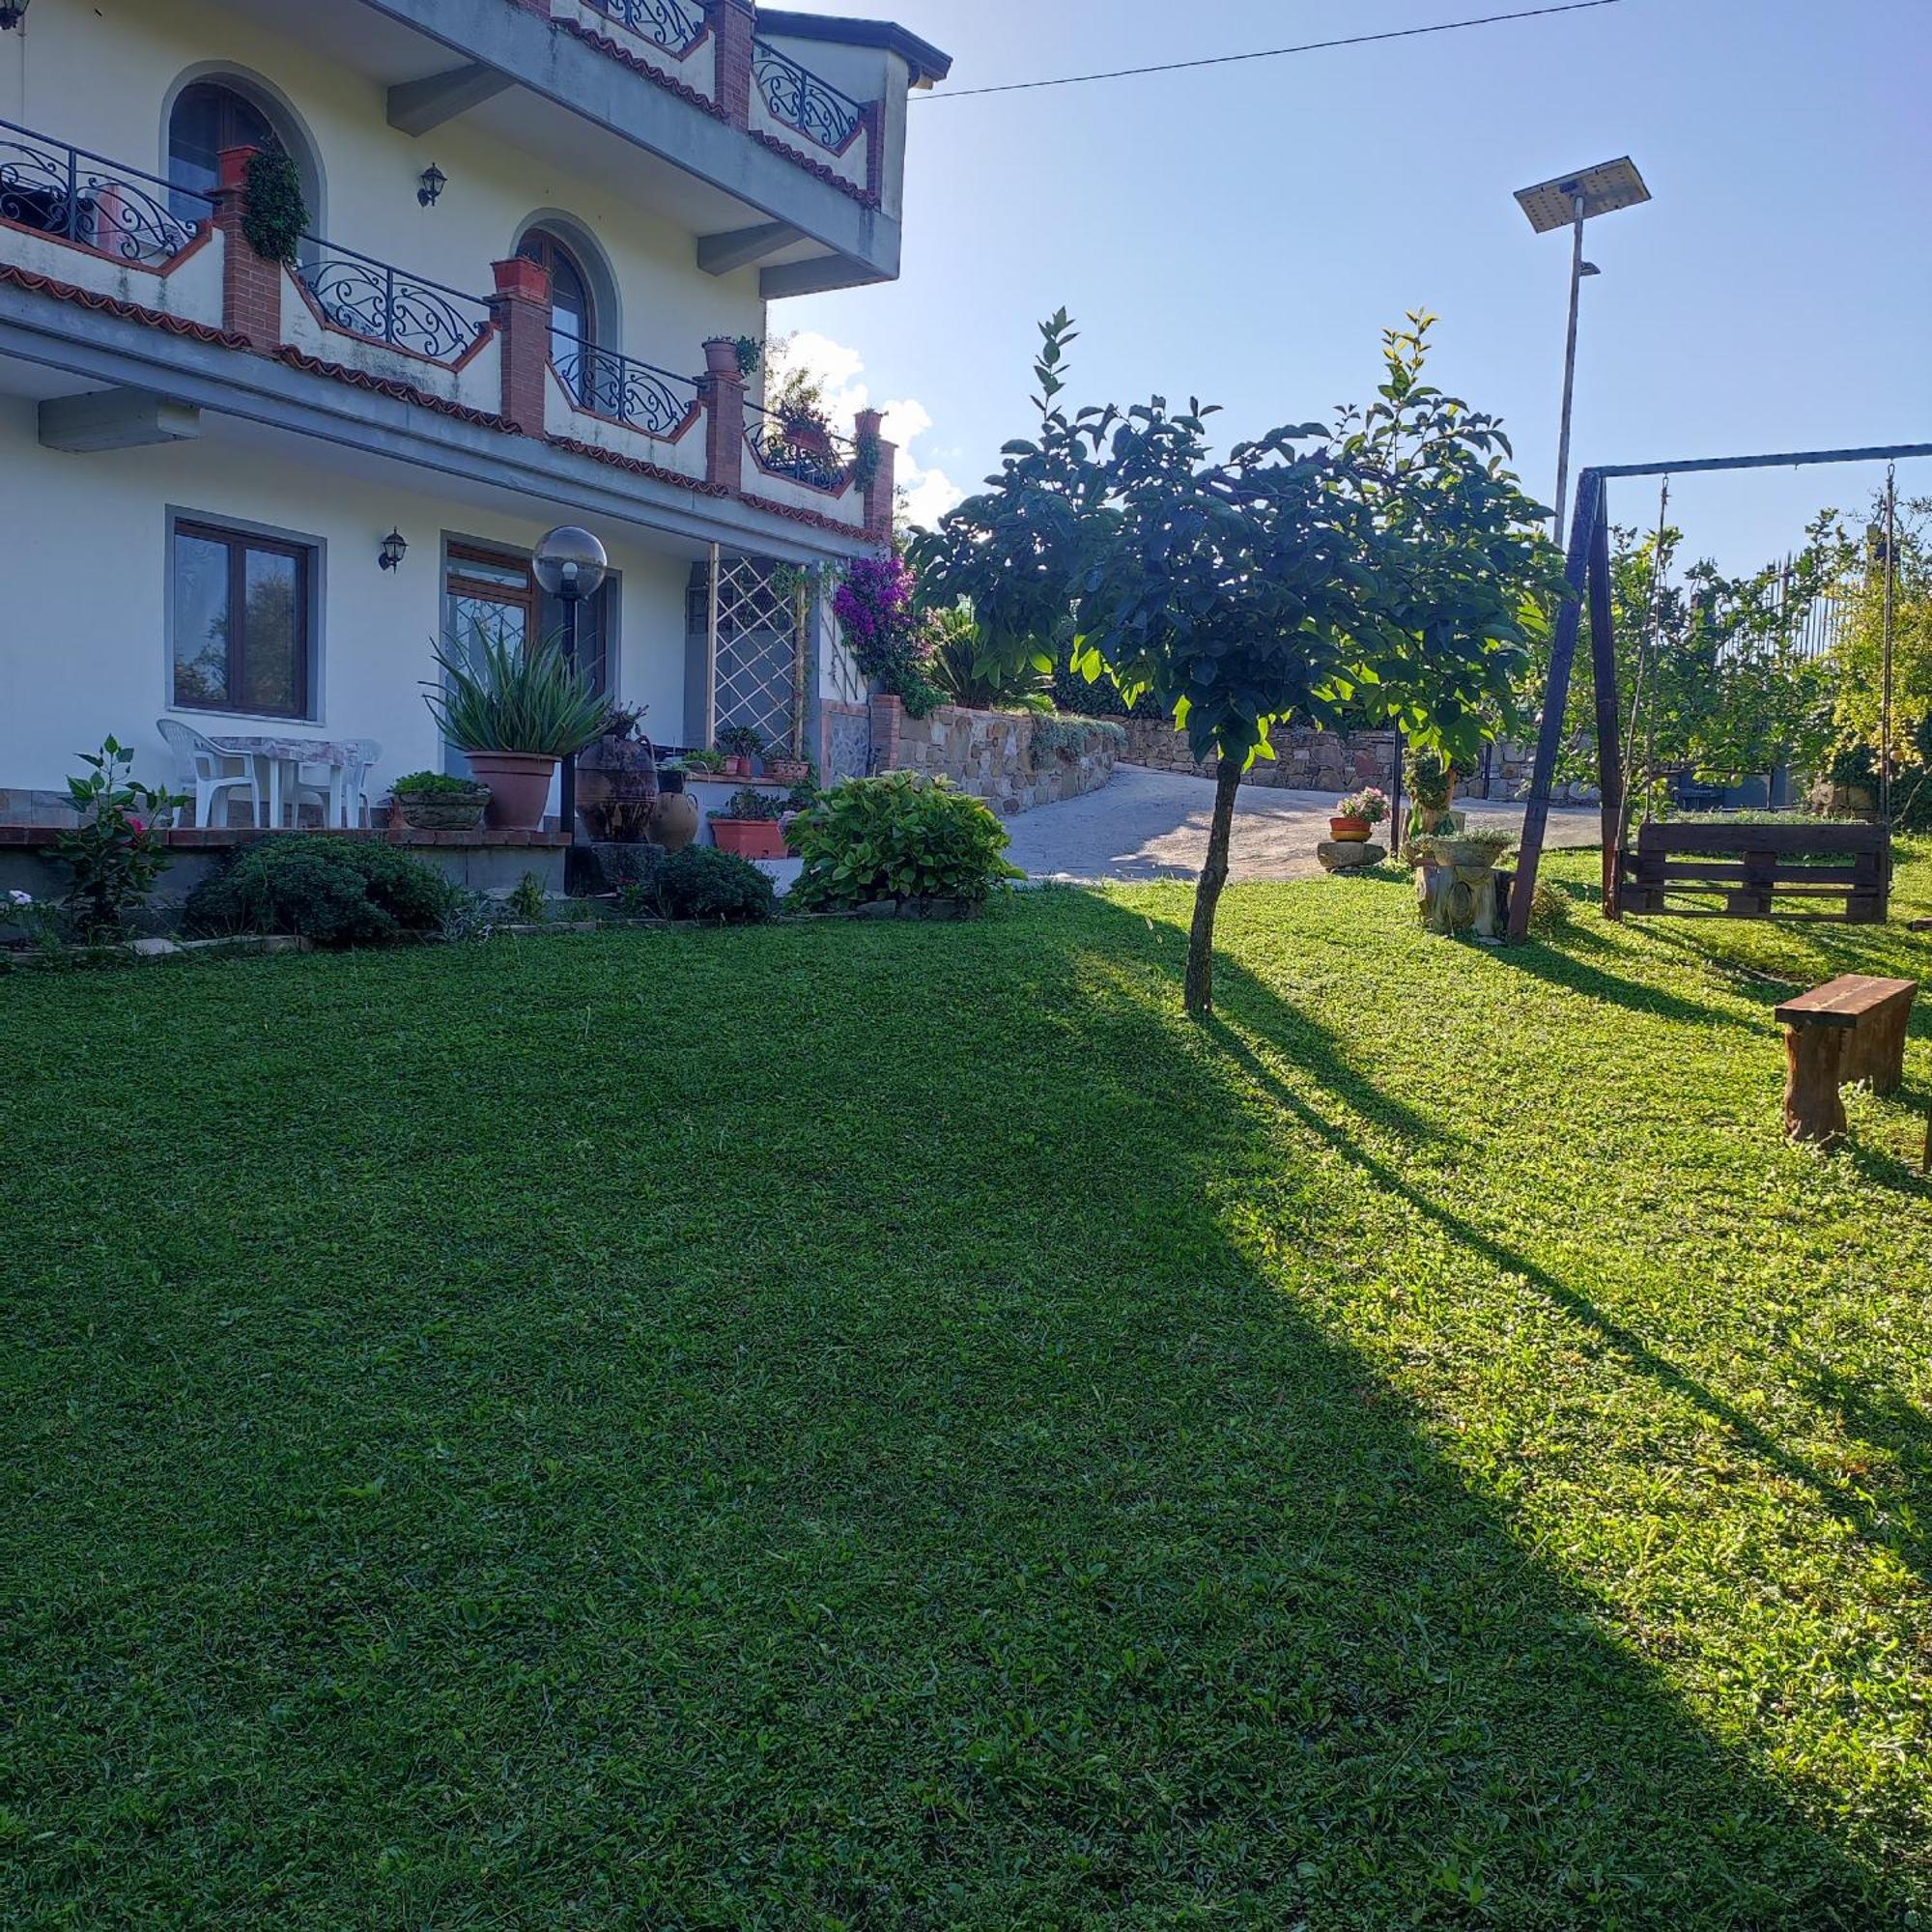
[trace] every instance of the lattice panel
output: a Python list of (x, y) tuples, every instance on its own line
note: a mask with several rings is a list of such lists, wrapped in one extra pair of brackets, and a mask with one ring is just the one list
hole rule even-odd
[(797, 668), (802, 643), (798, 628), (796, 593), (774, 583), (775, 565), (768, 559), (733, 557), (722, 560), (719, 588), (719, 619), (714, 726), (750, 725), (757, 730), (768, 748), (797, 750)]

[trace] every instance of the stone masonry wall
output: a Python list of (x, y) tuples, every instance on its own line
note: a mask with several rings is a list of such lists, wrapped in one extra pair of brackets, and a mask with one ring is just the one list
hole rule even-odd
[(1051, 753), (1034, 768), (1034, 719), (1024, 714), (980, 711), (943, 706), (923, 720), (906, 716), (900, 699), (882, 696), (871, 700), (872, 767), (876, 771), (905, 769), (946, 776), (1006, 815), (1082, 795), (1111, 781), (1117, 753), (1110, 742), (1079, 756)]
[[(1372, 784), (1392, 791), (1397, 754), (1393, 731), (1367, 732), (1348, 736), (1299, 727), (1275, 734), (1276, 758), (1260, 758), (1241, 781), (1261, 786), (1342, 793)], [(1128, 720), (1129, 740), (1123, 760), (1157, 770), (1213, 778), (1219, 760), (1195, 761), (1186, 737), (1162, 721)]]

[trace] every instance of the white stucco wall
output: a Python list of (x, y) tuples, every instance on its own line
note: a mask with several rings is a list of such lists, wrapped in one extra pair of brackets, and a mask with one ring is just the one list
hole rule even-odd
[[(78, 457), (41, 449), (33, 403), (0, 396), (0, 527), (8, 530), (5, 615), (0, 621), (0, 787), (52, 791), (109, 732), (137, 749), (137, 775), (154, 783), (170, 780), (173, 766), (155, 727), (157, 717), (173, 714), (209, 732), (292, 729), (322, 736), (377, 738), (384, 748), (376, 781), (442, 760), (417, 681), (433, 674), (432, 647), (442, 627), (441, 539), (450, 534), (527, 550), (548, 525), (289, 460), (288, 449), (245, 448), (217, 439)], [(170, 712), (166, 620), (168, 508), (221, 522), (268, 526), (322, 544), (322, 623), (314, 720), (302, 724), (268, 724), (204, 711)], [(602, 530), (620, 576), (615, 696), (651, 706), (650, 727), (668, 740), (680, 736), (685, 694), (685, 591), (690, 560)], [(410, 541), (399, 571), (379, 570), (377, 549), (392, 526)]]
[[(207, 0), (118, 0), (99, 6), (43, 0), (25, 32), (0, 36), (0, 116), (158, 176), (166, 173), (166, 112), (179, 85), (220, 69), (240, 71), (285, 103), (320, 163), (325, 185), (317, 220), (324, 238), (480, 298), (493, 293), (491, 262), (508, 257), (534, 215), (561, 213), (597, 244), (618, 288), (620, 327), (602, 328), (604, 345), (680, 373), (701, 373), (706, 336), (765, 335), (756, 267), (717, 278), (697, 269), (691, 231), (644, 204), (638, 176), (598, 179), (573, 175), (548, 158), (518, 150), (460, 117), (417, 140), (389, 127), (384, 87), (265, 28), (242, 9)], [(420, 173), (434, 160), (449, 179), (438, 206), (422, 210), (415, 199)]]

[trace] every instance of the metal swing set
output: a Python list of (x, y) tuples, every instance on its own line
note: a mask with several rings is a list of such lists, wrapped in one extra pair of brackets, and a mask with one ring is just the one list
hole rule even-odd
[[(1645, 819), (1634, 851), (1629, 845), (1630, 801), (1626, 745), (1634, 748), (1647, 695), (1654, 699), (1661, 623), (1661, 538), (1670, 478), (1691, 473), (1914, 460), (1932, 456), (1932, 442), (1880, 447), (1599, 467), (1581, 472), (1567, 554), (1568, 594), (1556, 624), (1548, 682), (1509, 916), (1511, 941), (1527, 937), (1582, 619), (1588, 610), (1595, 678), (1595, 718), (1603, 824), (1603, 905), (1605, 918), (1620, 921), (1626, 914), (1755, 918), (1832, 916), (1857, 923), (1883, 923), (1889, 902), (1890, 838), (1891, 635), (1896, 568), (1895, 484), (1889, 487), (1880, 812), (1878, 822), (1670, 824)], [(1636, 478), (1662, 478), (1659, 566), (1653, 583), (1650, 630), (1640, 656), (1627, 726), (1618, 678), (1613, 629), (1608, 483)], [(1721, 896), (1721, 904), (1691, 909), (1666, 903), (1666, 895)], [(1842, 912), (1820, 914), (1820, 902), (1841, 897)], [(1783, 912), (1794, 901), (1807, 910)]]

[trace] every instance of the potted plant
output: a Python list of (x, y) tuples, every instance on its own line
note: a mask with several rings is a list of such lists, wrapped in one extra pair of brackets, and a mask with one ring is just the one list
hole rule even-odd
[(398, 778), (391, 786), (395, 815), (405, 826), (421, 831), (469, 831), (480, 825), (491, 797), (490, 788), (476, 781), (423, 769)]
[(814, 761), (807, 756), (793, 756), (787, 753), (767, 753), (763, 758), (764, 776), (772, 782), (789, 787), (808, 783), (815, 785), (817, 776)]
[(733, 794), (722, 813), (712, 815), (710, 823), (717, 847), (750, 859), (779, 859), (787, 856), (781, 821), (784, 810), (782, 801), (748, 786)]
[(445, 738), (466, 753), (476, 778), (490, 788), (490, 823), (514, 830), (540, 828), (556, 765), (602, 736), (610, 708), (595, 691), (587, 674), (569, 664), (557, 639), (549, 638), (526, 647), (473, 623), (467, 650), (450, 644), (434, 653), (444, 681), (426, 691), (426, 702)]
[(763, 737), (753, 726), (740, 724), (727, 727), (717, 734), (718, 747), (724, 754), (723, 773), (726, 777), (751, 778), (753, 769), (753, 761), (763, 749)]
[(1330, 821), (1331, 838), (1338, 842), (1362, 842), (1369, 838), (1375, 826), (1387, 817), (1390, 800), (1379, 788), (1371, 786), (1341, 799)]
[(1454, 764), (1436, 753), (1411, 749), (1408, 754), (1408, 774), (1409, 789), (1414, 801), (1407, 828), (1410, 838), (1438, 831), (1447, 815), (1459, 774)]
[(685, 773), (689, 776), (704, 778), (725, 775), (727, 761), (724, 753), (715, 750), (698, 749), (683, 753), (680, 762)]

